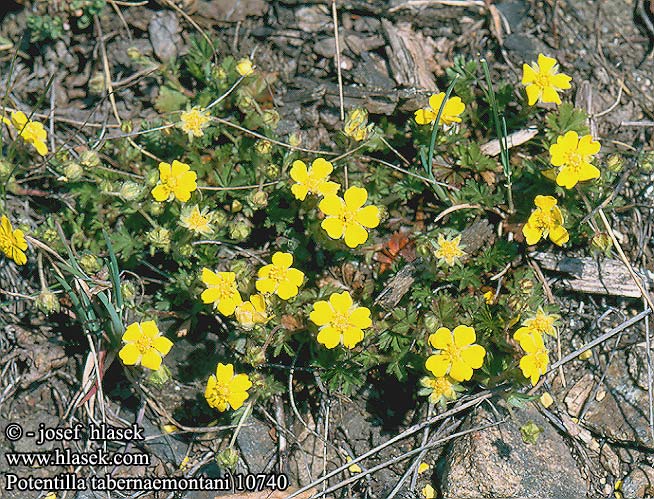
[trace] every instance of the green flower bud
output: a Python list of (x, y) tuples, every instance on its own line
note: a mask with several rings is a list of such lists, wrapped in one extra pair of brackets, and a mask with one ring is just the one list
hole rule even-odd
[(133, 130), (133, 122), (130, 120), (126, 120), (121, 123), (121, 124), (120, 128), (123, 133), (128, 134), (132, 132)]
[(651, 172), (654, 168), (654, 152), (645, 152), (642, 156), (640, 162), (641, 169), (646, 172)]
[(436, 315), (435, 315), (431, 313), (425, 315), (425, 326), (429, 332), (435, 332), (438, 328), (442, 326), (442, 325), (439, 319)]
[(68, 162), (64, 167), (64, 175), (67, 181), (73, 182), (79, 180), (82, 176), (84, 172), (83, 167), (79, 163), (75, 162)]
[(521, 435), (524, 442), (528, 444), (536, 444), (539, 436), (543, 430), (539, 427), (533, 422), (529, 421), (520, 428)]
[(271, 151), (272, 147), (272, 143), (271, 142), (267, 140), (261, 139), (262, 140), (258, 140), (255, 144), (255, 149), (259, 154), (264, 155), (268, 155)]
[(102, 268), (102, 264), (101, 260), (94, 255), (89, 253), (85, 253), (79, 260), (79, 264), (82, 269), (88, 274), (96, 273)]
[(228, 223), (228, 217), (225, 212), (221, 210), (216, 210), (218, 211), (213, 211), (208, 214), (210, 222), (214, 227), (215, 231), (221, 229)]
[(43, 231), (41, 238), (44, 242), (50, 244), (50, 245), (56, 241), (58, 241), (59, 237), (57, 232), (56, 229), (52, 228), (47, 228), (47, 229)]
[(611, 154), (607, 160), (607, 168), (611, 171), (616, 173), (621, 171), (623, 167), (624, 163), (623, 159), (620, 155), (616, 154)]
[(250, 235), (252, 230), (251, 226), (248, 222), (244, 220), (240, 220), (230, 226), (229, 233), (230, 238), (236, 241), (241, 242), (247, 239)]
[(237, 213), (241, 211), (243, 207), (243, 206), (240, 200), (234, 199), (231, 204), (230, 209), (231, 213)]
[(158, 216), (162, 214), (165, 208), (165, 207), (164, 203), (154, 202), (153, 202), (149, 204), (148, 209), (149, 213), (154, 216)]
[(140, 185), (131, 181), (127, 181), (122, 184), (119, 193), (122, 199), (126, 201), (134, 201), (140, 198), (142, 193), (142, 189)]
[(130, 281), (121, 282), (121, 293), (124, 301), (128, 303), (132, 304), (136, 296), (136, 288), (134, 284)]
[(187, 258), (192, 256), (194, 252), (193, 246), (190, 244), (186, 244), (179, 246), (177, 249), (179, 256), (183, 258)]
[(211, 69), (211, 75), (213, 79), (219, 83), (221, 83), (225, 81), (227, 77), (227, 74), (225, 70), (220, 66), (214, 65)]
[(269, 163), (266, 167), (265, 170), (265, 174), (268, 179), (277, 180), (279, 177), (281, 173), (281, 169), (279, 165), (273, 163)]
[(237, 99), (237, 105), (242, 112), (246, 113), (255, 109), (255, 100), (249, 95), (245, 94), (241, 94)]
[(152, 371), (147, 378), (147, 382), (159, 388), (165, 386), (172, 378), (171, 371), (162, 363), (160, 367), (157, 371)]
[(222, 467), (231, 470), (235, 469), (239, 459), (239, 455), (238, 451), (231, 447), (230, 447), (217, 453), (215, 457), (217, 464)]
[(302, 143), (302, 136), (300, 132), (294, 132), (289, 136), (288, 143), (293, 147), (299, 147)]
[(244, 282), (248, 280), (253, 275), (253, 270), (251, 266), (244, 260), (234, 260), (230, 265), (230, 271), (236, 275), (236, 282)]
[(160, 249), (166, 253), (170, 252), (171, 238), (171, 234), (170, 230), (162, 227), (157, 228), (153, 229), (146, 234), (146, 239), (150, 242), (151, 246), (151, 254), (154, 254), (154, 249)]
[(608, 257), (611, 255), (612, 244), (612, 240), (608, 234), (603, 232), (599, 232), (594, 234), (591, 240), (591, 251), (594, 256), (597, 256), (598, 254), (602, 254)]
[(56, 295), (51, 291), (46, 289), (42, 291), (39, 295), (36, 300), (36, 304), (39, 310), (47, 314), (56, 313), (60, 311), (60, 304), (58, 299)]
[(127, 54), (130, 59), (134, 60), (138, 59), (143, 56), (142, 55), (142, 54), (137, 47), (129, 47), (127, 50)]
[(79, 163), (83, 166), (87, 168), (94, 168), (101, 165), (101, 160), (98, 153), (93, 150), (90, 149), (83, 151), (79, 158)]
[(417, 254), (423, 257), (428, 257), (432, 255), (432, 246), (429, 241), (425, 238), (421, 238), (416, 241), (416, 250)]
[(280, 120), (280, 115), (276, 110), (272, 109), (268, 109), (263, 112), (262, 118), (264, 125), (272, 129), (274, 129), (277, 127)]
[(112, 182), (108, 179), (103, 179), (99, 182), (98, 186), (101, 192), (106, 193), (114, 193), (115, 189), (115, 188)]
[(0, 179), (5, 179), (9, 177), (9, 176), (12, 172), (14, 168), (14, 165), (4, 160), (0, 160)]
[(258, 190), (256, 191), (252, 191), (248, 196), (248, 201), (250, 205), (254, 209), (260, 209), (265, 208), (268, 204), (268, 194), (264, 191)]
[(254, 367), (260, 366), (266, 362), (266, 357), (265, 352), (261, 346), (257, 345), (246, 347), (246, 351), (244, 357), (244, 362)]

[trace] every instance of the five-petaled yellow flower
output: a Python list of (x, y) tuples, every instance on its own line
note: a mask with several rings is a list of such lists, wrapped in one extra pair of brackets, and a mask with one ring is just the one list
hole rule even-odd
[(213, 233), (214, 228), (210, 221), (209, 209), (205, 207), (201, 211), (197, 205), (190, 207), (185, 207), (181, 212), (179, 224), (184, 227), (195, 233), (207, 236)]
[(425, 366), (436, 377), (441, 377), (447, 374), (456, 381), (466, 381), (472, 378), (473, 370), (481, 367), (486, 353), (483, 347), (474, 343), (476, 339), (475, 330), (471, 327), (463, 325), (458, 325), (453, 332), (443, 326), (429, 337), (429, 342), (438, 352), (427, 359)]
[(316, 340), (330, 349), (335, 347), (340, 343), (348, 349), (354, 348), (364, 337), (363, 329), (370, 327), (372, 323), (369, 309), (365, 307), (359, 307), (354, 304), (349, 292), (345, 291), (341, 293), (332, 293), (327, 301), (322, 300), (314, 303), (313, 310), (310, 314), (310, 320), (320, 327)]
[(246, 329), (252, 329), (257, 324), (264, 324), (269, 318), (266, 312), (266, 303), (263, 295), (259, 294), (254, 294), (249, 299), (236, 307), (235, 312), (235, 317), (240, 326)]
[(573, 131), (569, 131), (564, 135), (558, 137), (556, 143), (551, 145), (549, 149), (551, 156), (551, 164), (556, 167), (561, 167), (556, 178), (556, 181), (558, 185), (571, 189), (579, 182), (594, 179), (600, 177), (600, 170), (590, 163), (592, 156), (598, 153), (601, 147), (599, 141), (594, 141), (591, 135), (586, 135), (580, 138), (577, 133)]
[(27, 243), (22, 230), (13, 228), (7, 216), (3, 215), (0, 219), (0, 249), (7, 257), (13, 259), (17, 265), (25, 265), (27, 258), (24, 252), (27, 250)]
[(155, 200), (161, 202), (171, 200), (175, 198), (182, 202), (188, 201), (192, 192), (196, 190), (197, 186), (196, 182), (197, 176), (196, 172), (190, 171), (190, 165), (174, 160), (172, 164), (161, 162), (159, 165), (160, 181), (152, 190), (152, 194)]
[(370, 134), (375, 124), (368, 124), (368, 111), (363, 108), (356, 108), (351, 110), (348, 115), (344, 125), (343, 131), (345, 135), (359, 142), (365, 140)]
[(549, 361), (548, 350), (545, 348), (542, 335), (534, 332), (533, 334), (523, 335), (520, 340), (520, 346), (524, 349), (526, 353), (520, 360), (520, 367), (525, 377), (531, 379), (532, 385), (536, 385), (541, 375), (546, 373)]
[(336, 194), (340, 188), (340, 184), (329, 180), (329, 176), (333, 170), (333, 164), (323, 158), (316, 158), (308, 170), (305, 162), (298, 160), (294, 161), (290, 173), (291, 178), (296, 182), (291, 188), (293, 195), (299, 200), (304, 201), (308, 193), (323, 196)]
[(207, 285), (207, 289), (202, 292), (201, 298), (205, 304), (212, 303), (222, 315), (228, 316), (235, 312), (235, 308), (243, 302), (236, 285), (234, 272), (221, 272), (215, 273), (207, 268), (203, 268), (201, 278), (202, 282)]
[(536, 208), (531, 214), (527, 222), (523, 227), (522, 231), (528, 245), (536, 244), (542, 238), (549, 237), (551, 241), (559, 246), (561, 246), (569, 240), (569, 235), (567, 231), (563, 226), (563, 217), (560, 209), (557, 205), (557, 200), (551, 196), (547, 196), (537, 195), (534, 200)]
[(216, 370), (216, 374), (211, 376), (208, 381), (205, 391), (205, 398), (210, 406), (222, 412), (230, 408), (236, 410), (240, 408), (249, 395), (247, 390), (251, 388), (252, 384), (247, 374), (234, 374), (234, 368), (232, 364), (223, 365), (222, 363), (218, 363)]
[(127, 327), (125, 332), (122, 337), (122, 341), (126, 343), (119, 352), (119, 356), (125, 365), (136, 365), (141, 364), (142, 366), (155, 371), (159, 369), (162, 363), (162, 359), (170, 350), (173, 345), (172, 341), (162, 335), (154, 321), (146, 321), (139, 323), (133, 323)]
[(257, 290), (262, 293), (276, 293), (281, 299), (286, 300), (298, 294), (298, 291), (304, 280), (304, 273), (297, 269), (290, 267), (293, 263), (293, 257), (290, 253), (276, 252), (272, 258), (272, 263), (264, 266), (258, 272), (258, 279), (255, 285)]
[(439, 234), (437, 242), (435, 244), (436, 249), (435, 249), (434, 254), (441, 262), (445, 262), (449, 267), (459, 262), (461, 257), (462, 257), (466, 254), (462, 249), (463, 245), (460, 244), (461, 238), (461, 234), (452, 239), (446, 238), (441, 234)]
[(353, 186), (346, 191), (343, 198), (333, 195), (326, 195), (320, 203), (319, 208), (327, 217), (322, 221), (321, 226), (333, 240), (343, 237), (348, 247), (354, 248), (364, 243), (368, 238), (367, 228), (374, 228), (379, 225), (380, 217), (379, 209), (373, 205), (363, 207), (367, 200), (367, 191), (363, 188)]
[(29, 120), (25, 114), (21, 111), (11, 112), (11, 120), (3, 116), (2, 120), (6, 125), (15, 127), (20, 137), (26, 142), (34, 146), (36, 150), (41, 156), (44, 156), (49, 152), (46, 144), (47, 136), (47, 132), (46, 131), (41, 123)]
[(548, 314), (544, 312), (542, 308), (539, 307), (535, 315), (526, 319), (522, 323), (522, 327), (519, 328), (514, 335), (514, 337), (518, 342), (522, 336), (526, 334), (536, 333), (541, 335), (543, 334), (547, 334), (551, 336), (556, 337), (557, 334), (555, 326), (555, 322), (561, 317), (555, 314)]
[(254, 68), (252, 62), (249, 58), (242, 58), (237, 62), (236, 67), (237, 72), (242, 76), (246, 77), (252, 75), (254, 72)]
[(558, 94), (558, 91), (571, 88), (570, 82), (572, 78), (562, 73), (558, 73), (558, 64), (556, 60), (539, 53), (537, 64), (535, 61), (531, 66), (523, 63), (523, 74), (522, 83), (526, 86), (526, 90), (529, 105), (533, 105), (539, 100), (545, 103), (552, 103), (561, 104), (561, 100)]
[(431, 484), (426, 484), (421, 491), (422, 495), (424, 499), (433, 499), (436, 497), (436, 493), (434, 488), (433, 488)]
[[(429, 99), (429, 107), (415, 111), (415, 120), (419, 125), (431, 124), (435, 122), (440, 108), (445, 97), (445, 92), (432, 95)], [(460, 116), (465, 109), (465, 105), (459, 97), (452, 97), (447, 100), (444, 107), (439, 121), (439, 125), (451, 126), (454, 123), (459, 123), (462, 121)]]
[(188, 134), (190, 140), (194, 137), (202, 137), (204, 134), (204, 130), (208, 125), (211, 119), (211, 118), (208, 112), (200, 108), (195, 107), (187, 111), (181, 113), (179, 127)]
[(456, 388), (457, 386), (449, 376), (436, 377), (426, 376), (419, 381), (426, 391), (422, 394), (428, 394), (430, 403), (435, 404), (444, 403), (448, 400), (453, 400), (457, 398), (457, 393)]

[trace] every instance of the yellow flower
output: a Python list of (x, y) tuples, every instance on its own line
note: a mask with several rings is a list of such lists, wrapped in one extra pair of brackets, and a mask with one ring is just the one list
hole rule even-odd
[(181, 212), (179, 224), (193, 232), (207, 236), (212, 234), (214, 229), (213, 225), (210, 222), (210, 217), (208, 212), (208, 208), (199, 209), (198, 205), (195, 205), (190, 208), (185, 207)]
[(561, 167), (557, 175), (556, 180), (558, 185), (571, 189), (579, 182), (594, 179), (600, 177), (600, 170), (590, 163), (592, 156), (598, 153), (601, 147), (599, 141), (594, 141), (591, 135), (586, 135), (580, 138), (577, 133), (573, 131), (569, 131), (564, 135), (558, 137), (556, 143), (551, 145), (549, 149), (551, 156), (551, 164), (556, 167)]
[(524, 320), (521, 327), (515, 332), (514, 337), (516, 341), (520, 341), (520, 337), (525, 334), (530, 334), (531, 332), (535, 332), (539, 334), (547, 334), (554, 337), (557, 335), (556, 329), (554, 324), (561, 316), (554, 314), (547, 314), (539, 307), (535, 315), (534, 316)]
[(368, 125), (368, 111), (363, 108), (355, 108), (349, 112), (348, 116), (345, 122), (343, 130), (346, 136), (352, 138), (356, 141), (360, 141), (364, 140), (368, 137), (374, 126), (374, 124)]
[(563, 226), (563, 217), (560, 209), (556, 206), (557, 200), (551, 196), (547, 196), (537, 195), (534, 200), (536, 208), (531, 214), (527, 222), (523, 227), (522, 231), (528, 245), (536, 244), (542, 238), (549, 237), (552, 242), (560, 246), (566, 243), (569, 239), (569, 235), (567, 231)]
[(425, 499), (434, 499), (436, 496), (434, 488), (429, 484), (427, 484), (421, 491), (422, 494)]
[(170, 350), (173, 345), (172, 341), (162, 335), (154, 321), (146, 321), (139, 323), (133, 323), (127, 327), (125, 332), (122, 337), (122, 341), (126, 343), (119, 352), (119, 356), (125, 365), (136, 365), (141, 364), (142, 366), (155, 371), (159, 369), (162, 363), (162, 359)]
[[(363, 471), (361, 467), (356, 463), (349, 465), (348, 470), (352, 473), (360, 473)], [(350, 463), (353, 459), (349, 456), (346, 457), (346, 462)]]
[(246, 77), (252, 75), (254, 72), (252, 61), (248, 58), (242, 58), (237, 62), (236, 69), (238, 73), (242, 76)]
[(210, 121), (211, 118), (208, 112), (200, 108), (195, 107), (182, 113), (180, 117), (180, 128), (188, 134), (190, 140), (194, 137), (202, 137), (204, 134), (204, 130)]
[(310, 320), (320, 327), (317, 341), (330, 349), (341, 343), (348, 349), (354, 348), (364, 337), (363, 329), (370, 327), (372, 323), (369, 309), (365, 307), (359, 307), (354, 304), (349, 292), (345, 291), (341, 293), (332, 293), (328, 301), (321, 300), (314, 303), (313, 310), (310, 314)]
[(221, 272), (215, 273), (207, 268), (203, 268), (201, 278), (202, 282), (207, 285), (207, 289), (202, 292), (201, 298), (205, 304), (212, 303), (222, 315), (228, 316), (235, 312), (235, 308), (243, 302), (235, 282), (235, 273), (231, 272)]
[(436, 377), (442, 377), (447, 374), (456, 381), (465, 381), (471, 379), (474, 370), (482, 366), (486, 351), (482, 346), (475, 344), (476, 336), (474, 328), (463, 325), (458, 325), (453, 332), (443, 326), (429, 337), (429, 342), (438, 352), (427, 359), (425, 366)]
[(47, 133), (41, 123), (29, 120), (22, 111), (11, 112), (11, 120), (3, 116), (2, 120), (7, 126), (11, 125), (17, 130), (20, 137), (26, 142), (32, 144), (40, 155), (44, 156), (49, 152), (46, 143), (47, 137)]
[(374, 205), (363, 207), (367, 200), (367, 191), (363, 188), (353, 186), (346, 191), (343, 198), (333, 195), (326, 195), (319, 205), (320, 210), (327, 216), (320, 225), (332, 239), (339, 239), (344, 236), (346, 246), (353, 248), (364, 243), (368, 238), (367, 228), (376, 228), (379, 224), (380, 218), (379, 209)]
[(13, 228), (7, 216), (3, 215), (0, 219), (0, 249), (7, 257), (13, 259), (17, 265), (25, 265), (27, 258), (24, 252), (27, 250), (27, 243), (25, 239), (23, 231), (19, 229), (13, 229)]
[(234, 374), (234, 369), (232, 364), (223, 365), (222, 363), (218, 363), (216, 370), (216, 374), (211, 376), (208, 381), (205, 391), (205, 398), (210, 406), (222, 412), (230, 408), (236, 410), (240, 408), (249, 395), (247, 391), (253, 385), (246, 374)]
[[(429, 99), (429, 107), (415, 111), (415, 119), (418, 124), (422, 125), (434, 123), (436, 119), (442, 103), (445, 97), (445, 92), (432, 95)], [(454, 123), (461, 123), (460, 116), (465, 109), (465, 105), (459, 97), (453, 97), (448, 99), (444, 107), (440, 118), (439, 125), (451, 126)]]
[(541, 404), (546, 408), (548, 408), (552, 405), (554, 401), (552, 397), (549, 392), (544, 392), (539, 399)]
[(558, 73), (558, 64), (556, 59), (539, 54), (537, 63), (533, 62), (531, 66), (527, 64), (523, 64), (523, 74), (522, 83), (526, 86), (526, 90), (529, 105), (533, 105), (539, 100), (545, 103), (551, 103), (562, 104), (557, 91), (570, 88), (571, 77), (562, 73)]
[(333, 170), (333, 164), (322, 158), (316, 158), (308, 170), (306, 165), (303, 161), (297, 160), (293, 163), (290, 173), (291, 178), (297, 182), (291, 187), (291, 191), (298, 200), (304, 201), (308, 193), (324, 196), (327, 195), (335, 195), (340, 188), (340, 184), (328, 180), (329, 176)]
[(299, 286), (301, 286), (304, 280), (304, 273), (297, 269), (291, 268), (293, 261), (293, 256), (289, 253), (276, 252), (272, 258), (272, 264), (266, 265), (258, 270), (258, 279), (255, 285), (257, 290), (262, 293), (276, 293), (281, 299), (286, 300), (298, 294)]
[(424, 462), (421, 462), (419, 465), (418, 470), (418, 474), (421, 474), (429, 470), (431, 467), (428, 463)]
[(486, 304), (490, 305), (492, 304), (494, 300), (495, 292), (489, 290), (483, 294), (484, 299)]
[(437, 243), (435, 243), (436, 247), (434, 254), (440, 261), (440, 263), (444, 262), (451, 266), (459, 262), (460, 258), (464, 256), (465, 252), (460, 248), (464, 247), (460, 243), (461, 239), (461, 235), (459, 235), (453, 239), (447, 239), (441, 234), (439, 234)]
[(426, 376), (420, 380), (421, 385), (426, 389), (423, 395), (428, 394), (430, 403), (437, 404), (442, 402), (444, 403), (448, 400), (454, 400), (457, 398), (456, 387), (449, 376), (434, 377)]
[(252, 329), (257, 324), (263, 324), (268, 320), (268, 316), (266, 312), (266, 302), (262, 294), (257, 294), (250, 297), (250, 299), (237, 306), (235, 310), (235, 318), (242, 327), (246, 329)]
[(541, 375), (544, 375), (547, 370), (549, 360), (548, 355), (548, 350), (545, 348), (542, 335), (536, 333), (522, 336), (520, 343), (521, 346), (526, 353), (520, 360), (520, 367), (525, 377), (531, 379), (532, 385), (536, 385)]
[(159, 163), (160, 181), (152, 190), (152, 194), (155, 200), (161, 202), (174, 199), (175, 198), (182, 202), (187, 202), (190, 198), (190, 194), (197, 189), (196, 181), (197, 175), (195, 172), (191, 171), (189, 165), (174, 160), (172, 164), (164, 163)]

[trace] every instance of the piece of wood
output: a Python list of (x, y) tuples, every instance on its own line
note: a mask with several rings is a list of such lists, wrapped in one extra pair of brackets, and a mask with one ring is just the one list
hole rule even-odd
[(625, 265), (619, 260), (607, 258), (599, 260), (589, 257), (571, 257), (541, 252), (535, 252), (529, 255), (539, 263), (542, 269), (561, 274), (560, 279), (554, 282), (554, 286), (584, 293), (641, 298), (641, 293), (631, 277)]

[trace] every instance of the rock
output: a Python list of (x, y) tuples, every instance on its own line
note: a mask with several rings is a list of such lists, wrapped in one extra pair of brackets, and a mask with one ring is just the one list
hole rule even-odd
[(313, 33), (328, 30), (332, 21), (331, 17), (330, 10), (326, 5), (312, 5), (310, 6), (301, 7), (295, 11), (295, 16), (298, 28), (303, 31), (309, 33)]
[[(562, 438), (532, 404), (522, 409), (514, 409), (508, 420), (503, 424), (465, 435), (457, 440), (447, 449), (442, 462), (441, 492), (444, 499), (520, 498), (559, 499), (578, 499), (586, 496), (586, 484), (568, 447)], [(498, 419), (484, 408), (480, 408), (464, 421), (464, 429), (485, 425)], [(531, 421), (542, 430), (536, 444), (528, 444), (523, 441), (520, 428)]]
[(607, 370), (602, 389), (606, 390), (606, 396), (600, 399), (594, 398), (587, 402), (587, 410), (581, 422), (593, 431), (606, 438), (626, 444), (638, 443), (649, 448), (654, 448), (654, 444), (650, 434), (648, 419), (648, 410), (649, 404), (647, 391), (640, 388), (629, 375), (627, 367), (627, 356), (624, 351), (617, 351)]
[(241, 451), (241, 456), (246, 462), (251, 473), (263, 473), (269, 461), (276, 451), (276, 444), (271, 436), (269, 426), (263, 422), (251, 416), (248, 424), (243, 426), (240, 430), (237, 437), (238, 445)]
[(149, 34), (151, 43), (155, 54), (161, 61), (165, 62), (176, 58), (178, 54), (178, 47), (181, 46), (182, 41), (179, 33), (180, 29), (178, 19), (175, 13), (171, 11), (158, 11), (152, 18), (148, 27)]
[(633, 469), (625, 478), (622, 485), (622, 492), (625, 499), (641, 498), (654, 496), (654, 469), (650, 466), (642, 465), (637, 468)]
[(268, 10), (268, 3), (264, 0), (206, 0), (204, 1), (198, 1), (198, 12), (203, 16), (221, 22), (233, 22), (244, 21), (248, 16), (257, 17), (262, 17)]

